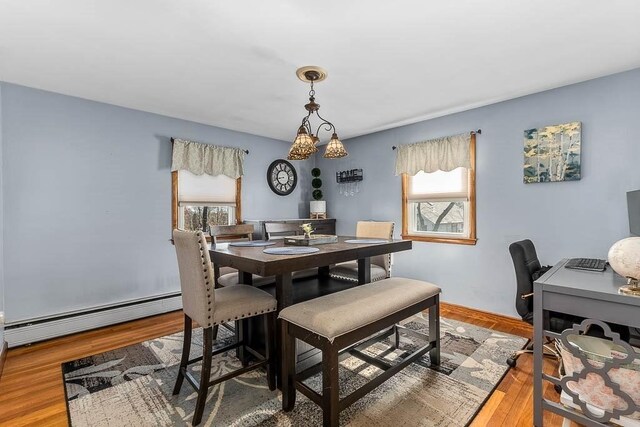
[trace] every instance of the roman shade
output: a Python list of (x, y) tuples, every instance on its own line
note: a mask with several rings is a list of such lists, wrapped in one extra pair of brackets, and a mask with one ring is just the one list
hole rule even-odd
[(419, 172), (415, 175), (409, 177), (409, 183), (407, 191), (407, 201), (412, 202), (469, 201), (469, 185), (468, 170), (461, 167), (448, 172), (445, 172), (440, 170), (430, 173)]
[(178, 201), (179, 205), (188, 205), (192, 206), (203, 205), (223, 205), (236, 206), (236, 180), (224, 175), (211, 176), (206, 174), (200, 175), (195, 175), (189, 171), (181, 170), (178, 173)]
[(405, 173), (411, 176), (415, 175), (421, 171), (428, 173), (439, 171), (443, 171), (447, 172), (459, 168), (464, 168), (468, 169), (471, 167), (470, 158), (470, 148), (471, 134), (467, 133), (439, 138), (416, 143), (399, 145), (397, 149), (396, 166), (396, 176)]
[(245, 153), (242, 149), (233, 147), (222, 147), (181, 139), (173, 138), (172, 171), (185, 170), (190, 172), (195, 175), (201, 175), (205, 174), (213, 176), (224, 175), (233, 179), (240, 178), (243, 174), (243, 166)]

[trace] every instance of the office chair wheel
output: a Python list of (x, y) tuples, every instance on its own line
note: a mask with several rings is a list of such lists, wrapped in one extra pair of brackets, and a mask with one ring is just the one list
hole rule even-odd
[(517, 358), (514, 356), (512, 356), (508, 358), (506, 362), (509, 367), (514, 368), (515, 368), (517, 363)]

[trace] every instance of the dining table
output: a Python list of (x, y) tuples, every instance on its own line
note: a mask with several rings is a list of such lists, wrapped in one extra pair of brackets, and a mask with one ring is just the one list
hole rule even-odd
[[(212, 263), (218, 267), (227, 266), (238, 270), (239, 279), (238, 283), (252, 285), (252, 275), (269, 276), (275, 276), (275, 294), (278, 312), (294, 303), (293, 280), (293, 272), (318, 268), (318, 281), (329, 280), (330, 266), (347, 261), (357, 261), (358, 269), (358, 279), (354, 286), (363, 285), (371, 281), (371, 257), (404, 251), (411, 250), (413, 244), (410, 240), (378, 239), (366, 239), (348, 236), (338, 236), (336, 243), (329, 243), (313, 246), (318, 249), (314, 253), (290, 255), (269, 254), (264, 251), (269, 248), (296, 247), (300, 246), (284, 246), (284, 240), (269, 242), (269, 246), (235, 246), (231, 244), (216, 245), (210, 249), (210, 256)], [(276, 336), (276, 348), (278, 355), (281, 354), (281, 328), (278, 326)], [(300, 282), (303, 287), (305, 282)]]
[[(274, 245), (253, 247), (225, 245), (219, 245), (210, 250), (210, 257), (213, 264), (221, 267), (228, 266), (238, 270), (239, 278), (239, 283), (252, 285), (252, 274), (263, 276), (275, 276), (276, 297), (279, 311), (293, 303), (292, 292), (292, 276), (294, 272), (313, 268), (317, 268), (319, 277), (328, 277), (330, 266), (338, 263), (357, 260), (358, 266), (358, 286), (371, 282), (370, 273), (371, 257), (408, 250), (412, 249), (412, 242), (408, 240), (365, 239), (347, 236), (339, 236), (337, 242), (318, 245), (313, 247), (318, 248), (318, 252), (296, 255), (276, 255), (265, 253), (266, 248), (284, 247), (284, 240), (278, 240)], [(375, 240), (380, 243), (371, 243)]]

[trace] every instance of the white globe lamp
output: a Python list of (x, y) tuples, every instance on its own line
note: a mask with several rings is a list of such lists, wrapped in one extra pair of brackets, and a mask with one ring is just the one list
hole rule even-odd
[(618, 292), (629, 295), (640, 296), (640, 237), (629, 237), (621, 240), (615, 243), (610, 249), (608, 253), (608, 261), (615, 272), (627, 279), (627, 285), (621, 287)]

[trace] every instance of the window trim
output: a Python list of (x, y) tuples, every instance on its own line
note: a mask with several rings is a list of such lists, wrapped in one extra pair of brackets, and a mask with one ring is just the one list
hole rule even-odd
[[(171, 187), (172, 191), (172, 202), (171, 206), (172, 214), (172, 231), (178, 227), (179, 206), (178, 197), (178, 171), (171, 171), (171, 177), (172, 183)], [(242, 224), (241, 196), (242, 184), (242, 177), (238, 177), (236, 180), (235, 199), (235, 225)], [(207, 241), (210, 241), (210, 237), (207, 235)]]
[(428, 236), (409, 233), (409, 223), (408, 194), (409, 176), (405, 173), (402, 174), (402, 191), (401, 195), (402, 199), (402, 231), (401, 236), (403, 240), (407, 240), (429, 242), (468, 245), (474, 245), (477, 243), (476, 228), (476, 134), (472, 133), (470, 139), (470, 158), (469, 181), (469, 237), (448, 237)]

